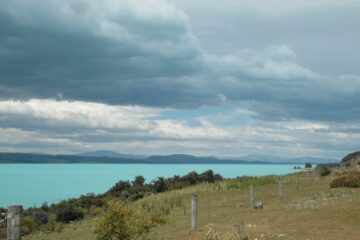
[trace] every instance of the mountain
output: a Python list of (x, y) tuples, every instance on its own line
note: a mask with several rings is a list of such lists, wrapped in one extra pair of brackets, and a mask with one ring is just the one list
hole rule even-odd
[(106, 157), (93, 157), (89, 156), (67, 155), (57, 155), (43, 154), (21, 153), (0, 153), (0, 163), (141, 163), (135, 159), (112, 158)]
[(96, 150), (98, 151), (85, 152), (76, 154), (74, 154), (78, 156), (95, 157), (101, 157), (118, 158), (137, 159), (145, 158), (146, 157), (142, 155), (138, 155), (124, 154), (113, 151), (103, 150)]
[(302, 164), (308, 162), (316, 164), (329, 163), (335, 163), (340, 161), (337, 159), (308, 156), (294, 157), (286, 157), (267, 155), (254, 154), (252, 155), (244, 155), (240, 157), (241, 159), (249, 161), (263, 161), (277, 163), (289, 163)]
[(290, 158), (295, 162), (304, 163), (308, 162), (317, 164), (330, 163), (338, 163), (339, 161), (338, 159), (328, 158), (317, 157), (307, 156), (302, 156), (304, 157)]
[(267, 164), (271, 163), (276, 164), (286, 163), (291, 164), (302, 164), (308, 162), (316, 164), (340, 162), (335, 159), (314, 157), (304, 156), (306, 157), (289, 158), (266, 155), (246, 155), (236, 159), (222, 159), (210, 156), (206, 157), (201, 157), (183, 154), (161, 155), (156, 155), (147, 157), (141, 156), (123, 154), (111, 151), (99, 150), (101, 151), (96, 151), (72, 155), (55, 155), (45, 154), (23, 153), (0, 153), (0, 163), (111, 163), (115, 164), (120, 163), (147, 163), (151, 164), (153, 163), (176, 164)]
[(148, 157), (144, 160), (151, 162), (152, 163), (178, 163), (182, 164), (187, 163), (189, 164), (194, 163), (223, 164), (250, 164), (248, 163), (255, 164), (267, 164), (270, 162), (260, 161), (249, 161), (239, 160), (223, 159), (219, 159), (215, 157), (197, 157), (192, 155), (180, 154), (174, 154), (170, 155), (157, 155)]
[(134, 159), (126, 158), (115, 157), (101, 156), (90, 156), (68, 155), (55, 155), (43, 154), (21, 153), (0, 153), (0, 163), (109, 163), (113, 164), (130, 163), (146, 163), (151, 164), (155, 163), (178, 164), (259, 164), (270, 163), (263, 161), (254, 161), (234, 160), (218, 159), (214, 157), (198, 157), (190, 155), (176, 154), (172, 155), (160, 156), (152, 156), (144, 158), (132, 158)]

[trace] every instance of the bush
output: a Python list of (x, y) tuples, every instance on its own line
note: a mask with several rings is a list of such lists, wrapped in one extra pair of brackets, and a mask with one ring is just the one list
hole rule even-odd
[(143, 186), (145, 182), (145, 178), (142, 176), (136, 176), (134, 182), (133, 180), (133, 185), (139, 186)]
[(48, 202), (44, 202), (41, 207), (42, 210), (46, 212), (47, 212), (51, 209), (50, 208), (47, 203)]
[[(134, 201), (148, 194), (156, 192), (164, 192), (170, 190), (176, 189), (180, 189), (184, 187), (206, 182), (211, 183), (222, 180), (222, 176), (218, 174), (214, 174), (213, 170), (208, 170), (200, 174), (194, 171), (190, 172), (182, 177), (175, 175), (169, 178), (159, 177), (150, 183), (145, 183), (145, 178), (142, 176), (136, 176), (134, 181), (120, 181), (115, 184), (111, 189), (107, 191), (107, 195), (118, 198), (123, 201), (125, 200)], [(91, 204), (94, 205), (94, 203)]]
[(154, 188), (155, 191), (158, 192), (163, 192), (167, 190), (167, 187), (165, 179), (162, 177), (158, 177), (158, 179), (153, 182)]
[(30, 216), (34, 221), (37, 225), (46, 224), (48, 221), (49, 213), (44, 211), (42, 208), (30, 208), (24, 211), (24, 216)]
[(27, 235), (31, 233), (33, 233), (38, 230), (39, 230), (39, 226), (32, 217), (33, 216), (25, 216), (22, 221), (22, 233), (23, 235)]
[(333, 188), (341, 187), (354, 188), (360, 188), (360, 172), (354, 171), (350, 172), (346, 172), (342, 174), (342, 176), (334, 180), (330, 183), (330, 187)]
[(5, 208), (1, 208), (0, 206), (0, 220), (3, 219), (5, 219), (5, 215), (7, 211)]
[(199, 178), (199, 175), (194, 171), (192, 172), (191, 172), (181, 178), (182, 181), (186, 182), (190, 185), (192, 185), (196, 184)]
[(322, 176), (326, 176), (330, 174), (331, 174), (331, 172), (329, 168), (325, 166), (320, 166), (317, 171), (318, 171), (319, 175)]
[(205, 182), (212, 183), (216, 181), (222, 180), (222, 177), (218, 174), (213, 174), (215, 173), (211, 170), (208, 170), (204, 172), (199, 175), (199, 177), (198, 177), (200, 182)]
[(63, 203), (58, 204), (57, 209), (55, 213), (56, 219), (56, 221), (64, 223), (68, 223), (71, 221), (79, 220), (84, 218), (84, 213), (77, 207), (73, 206), (73, 205), (66, 202), (61, 202)]
[(120, 197), (121, 193), (124, 191), (130, 191), (131, 185), (129, 182), (130, 181), (122, 181), (122, 180), (118, 182), (107, 192), (112, 196), (116, 197)]
[(305, 163), (305, 168), (312, 168), (312, 164), (310, 163)]
[(148, 213), (146, 214), (143, 212), (139, 213), (128, 208), (124, 204), (119, 201), (113, 200), (109, 201), (107, 210), (104, 216), (97, 227), (95, 231), (98, 240), (106, 240), (110, 239), (115, 240), (145, 239), (146, 239), (152, 229), (158, 225), (165, 223), (164, 219), (161, 215)]
[(96, 194), (90, 193), (86, 195), (82, 195), (77, 202), (77, 205), (81, 207), (89, 210), (92, 206), (101, 207), (105, 205), (105, 201), (99, 196), (94, 195)]

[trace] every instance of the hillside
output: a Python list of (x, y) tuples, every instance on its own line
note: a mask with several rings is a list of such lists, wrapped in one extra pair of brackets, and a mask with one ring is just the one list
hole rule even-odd
[(343, 164), (341, 165), (352, 166), (356, 166), (360, 165), (360, 151), (356, 151), (358, 152), (354, 152), (347, 155), (343, 158), (341, 162)]
[[(285, 240), (322, 239), (330, 240), (347, 239), (357, 239), (360, 234), (360, 208), (360, 189), (347, 189), (341, 188), (329, 189), (329, 182), (333, 179), (333, 175), (321, 178), (311, 174), (302, 173), (283, 176), (283, 197), (279, 199), (277, 177), (265, 177), (243, 182), (235, 180), (227, 180), (219, 183), (199, 185), (167, 193), (163, 193), (147, 197), (137, 202), (137, 206), (153, 201), (166, 205), (174, 196), (184, 202), (183, 207), (179, 207), (169, 210), (166, 224), (155, 228), (149, 239), (154, 240), (191, 240), (238, 239), (236, 224), (243, 224), (245, 233), (251, 239)], [(58, 233), (40, 234), (26, 237), (25, 240), (53, 240), (57, 239), (68, 240), (95, 240), (94, 230), (100, 218), (96, 217), (66, 225), (64, 230)], [(197, 193), (199, 197), (198, 212), (198, 231), (190, 231), (190, 202), (192, 193)], [(256, 210), (249, 207), (248, 189), (250, 184), (254, 185), (255, 199), (264, 203), (264, 208)], [(217, 235), (227, 234), (228, 238), (210, 238), (208, 234), (217, 230)], [(231, 234), (234, 238), (229, 237)]]

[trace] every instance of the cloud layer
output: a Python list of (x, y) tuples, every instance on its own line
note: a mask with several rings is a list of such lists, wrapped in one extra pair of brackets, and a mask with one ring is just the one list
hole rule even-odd
[[(356, 47), (360, 37), (356, 24), (360, 12), (360, 5), (355, 1), (342, 1), (330, 0), (313, 3), (290, 3), (283, 7), (282, 1), (272, 0), (271, 7), (260, 3), (233, 0), (205, 2), (151, 0), (147, 1), (83, 0), (14, 0), (0, 2), (0, 126), (3, 137), (1, 149), (31, 149), (30, 139), (39, 139), (33, 147), (57, 150), (65, 146), (66, 151), (76, 151), (83, 148), (117, 148), (131, 152), (140, 146), (147, 152), (191, 152), (199, 154), (211, 153), (219, 155), (236, 155), (241, 153), (273, 150), (281, 154), (303, 154), (332, 155), (325, 152), (331, 149), (339, 154), (356, 148), (352, 142), (359, 134), (360, 108), (358, 101), (360, 93), (360, 73), (356, 65), (360, 53)], [(197, 110), (196, 117), (173, 118), (169, 113), (186, 114)], [(209, 106), (215, 109), (211, 114), (200, 112)], [(25, 140), (20, 143), (11, 136), (19, 136)], [(235, 150), (240, 144), (241, 151)]]
[(183, 152), (199, 155), (214, 155), (226, 157), (234, 157), (247, 153), (268, 153), (291, 156), (310, 155), (336, 157), (357, 147), (357, 140), (360, 136), (360, 129), (358, 124), (348, 124), (328, 123), (299, 120), (285, 120), (278, 122), (256, 119), (257, 113), (241, 108), (232, 108), (227, 113), (214, 111), (189, 120), (173, 119), (167, 117), (169, 111), (179, 111), (174, 109), (165, 109), (131, 106), (113, 106), (97, 103), (75, 101), (37, 100), (27, 101), (0, 101), (0, 150), (11, 151), (18, 149), (25, 151), (35, 151), (70, 153), (94, 149), (108, 149), (130, 153), (155, 154), (167, 154)]

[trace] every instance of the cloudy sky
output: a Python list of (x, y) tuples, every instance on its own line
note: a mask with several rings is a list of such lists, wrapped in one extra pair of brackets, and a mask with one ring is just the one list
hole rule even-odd
[(198, 155), (213, 155), (221, 157), (235, 157), (247, 154), (266, 154), (284, 156), (302, 156), (306, 155), (339, 158), (350, 151), (359, 150), (360, 130), (360, 0), (320, 0), (316, 1), (254, 0), (141, 0), (0, 0), (0, 151), (7, 152), (73, 153), (103, 149), (135, 154), (160, 154), (183, 153)]

